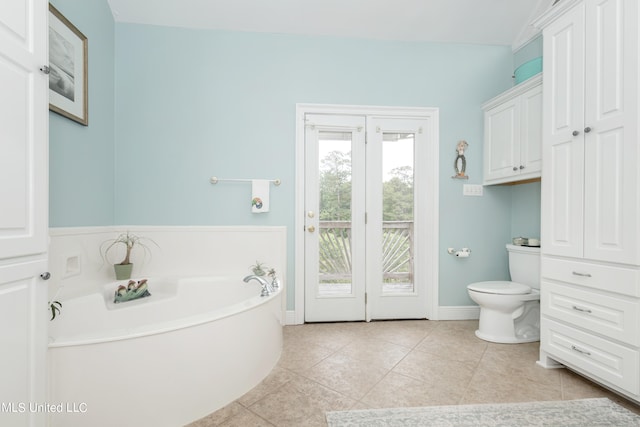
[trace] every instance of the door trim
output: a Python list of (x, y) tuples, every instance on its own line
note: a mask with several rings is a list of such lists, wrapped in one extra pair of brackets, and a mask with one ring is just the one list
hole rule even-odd
[(426, 166), (431, 178), (427, 191), (434, 195), (431, 201), (431, 211), (433, 216), (429, 225), (430, 229), (425, 231), (432, 239), (425, 246), (425, 256), (430, 259), (435, 267), (425, 274), (429, 284), (426, 291), (427, 298), (426, 317), (431, 320), (438, 320), (439, 305), (438, 300), (438, 273), (439, 259), (438, 255), (439, 233), (439, 109), (424, 107), (391, 107), (323, 104), (302, 104), (296, 104), (296, 131), (295, 154), (296, 171), (295, 190), (294, 253), (294, 300), (295, 304), (294, 313), (295, 325), (304, 323), (305, 288), (304, 283), (304, 227), (305, 221), (304, 214), (305, 190), (304, 186), (305, 170), (305, 131), (304, 118), (306, 114), (358, 115), (367, 116), (377, 116), (395, 118), (428, 118), (430, 125), (427, 131), (430, 136), (430, 140), (436, 141), (432, 148), (430, 160), (431, 164)]

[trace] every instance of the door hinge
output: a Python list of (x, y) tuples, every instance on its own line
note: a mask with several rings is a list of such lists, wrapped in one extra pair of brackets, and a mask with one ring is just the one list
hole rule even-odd
[(366, 211), (364, 217), (365, 222), (365, 226), (368, 222), (368, 214)]
[(364, 301), (366, 305), (368, 301), (368, 293), (365, 293), (364, 297)]
[(364, 140), (365, 144), (368, 144), (368, 132), (365, 132), (365, 138)]

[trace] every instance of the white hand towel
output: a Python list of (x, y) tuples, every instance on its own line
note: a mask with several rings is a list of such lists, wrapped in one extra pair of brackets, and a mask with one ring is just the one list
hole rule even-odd
[(269, 211), (269, 191), (270, 181), (266, 180), (252, 180), (252, 213), (264, 213)]

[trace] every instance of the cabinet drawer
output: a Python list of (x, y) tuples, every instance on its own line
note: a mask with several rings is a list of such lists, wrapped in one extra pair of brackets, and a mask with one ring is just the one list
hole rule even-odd
[(583, 261), (578, 261), (563, 259), (549, 258), (543, 256), (541, 260), (541, 277), (576, 284), (590, 288), (619, 293), (625, 295), (640, 297), (640, 275), (638, 269), (620, 267), (608, 265), (595, 264)]
[(638, 351), (613, 343), (543, 317), (541, 321), (541, 348), (551, 357), (564, 364), (571, 366), (592, 376), (597, 380), (601, 380), (632, 394), (636, 395), (640, 392), (639, 381), (640, 383), (638, 363), (640, 359)]
[(639, 323), (640, 311), (640, 300), (635, 298), (622, 296), (615, 294), (604, 294), (563, 284), (550, 282), (543, 279), (541, 289), (541, 309), (544, 314), (599, 334), (636, 346), (640, 345)]

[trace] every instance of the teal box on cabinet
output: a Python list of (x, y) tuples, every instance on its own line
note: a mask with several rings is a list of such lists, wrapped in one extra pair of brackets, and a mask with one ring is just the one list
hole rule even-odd
[(515, 69), (514, 76), (516, 85), (528, 79), (542, 71), (542, 57), (538, 57), (524, 63)]

